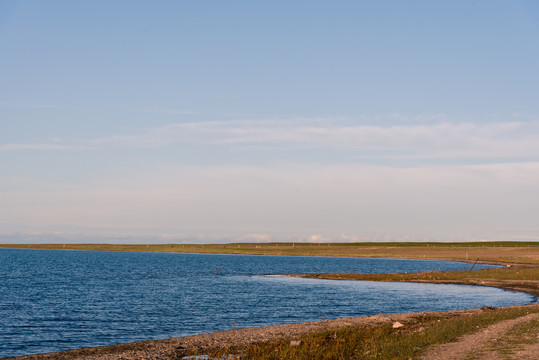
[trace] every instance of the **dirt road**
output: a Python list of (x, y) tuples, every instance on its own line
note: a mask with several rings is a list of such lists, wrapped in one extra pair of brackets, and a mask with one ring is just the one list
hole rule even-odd
[(466, 335), (460, 338), (458, 342), (438, 345), (430, 349), (422, 358), (424, 360), (433, 360), (474, 359), (481, 360), (486, 359), (490, 360), (503, 359), (526, 359), (535, 360), (539, 359), (539, 313), (533, 313), (515, 319), (507, 320), (491, 325), (475, 333)]

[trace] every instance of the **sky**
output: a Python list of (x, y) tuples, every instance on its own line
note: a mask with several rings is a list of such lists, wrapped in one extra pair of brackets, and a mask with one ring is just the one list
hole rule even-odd
[(539, 240), (539, 2), (531, 0), (371, 1), (272, 1), (0, 0), (0, 243), (71, 242), (210, 243), (244, 241), (414, 241)]

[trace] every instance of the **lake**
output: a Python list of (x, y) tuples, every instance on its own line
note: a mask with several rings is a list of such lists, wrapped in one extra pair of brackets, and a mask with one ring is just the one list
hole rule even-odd
[[(245, 327), (292, 323), (387, 313), (448, 310), (494, 306), (518, 305), (537, 301), (532, 295), (493, 288), (471, 286), (302, 279), (274, 275), (296, 273), (356, 273), (409, 272), (470, 269), (471, 264), (447, 261), (357, 258), (159, 253), (0, 249), (0, 357), (15, 356), (152, 339), (159, 339)], [(476, 264), (475, 270), (493, 266)]]

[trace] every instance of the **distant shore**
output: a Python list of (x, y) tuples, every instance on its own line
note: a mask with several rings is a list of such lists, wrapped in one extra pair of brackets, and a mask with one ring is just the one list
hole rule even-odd
[(63, 250), (121, 251), (194, 253), (223, 254), (266, 255), (324, 256), (418, 259), (443, 260), (485, 263), (503, 265), (539, 265), (539, 242), (518, 242), (507, 241), (503, 242), (451, 242), (445, 243), (423, 242), (386, 242), (382, 243), (374, 242), (352, 243), (241, 243), (219, 244), (0, 244), (0, 248), (13, 248)]

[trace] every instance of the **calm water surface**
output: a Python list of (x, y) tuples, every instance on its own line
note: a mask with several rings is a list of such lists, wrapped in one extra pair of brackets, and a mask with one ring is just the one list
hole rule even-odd
[[(532, 295), (483, 287), (423, 284), (387, 283), (304, 279), (258, 275), (297, 273), (363, 273), (428, 271), (437, 268), (444, 270), (470, 269), (470, 264), (444, 261), (354, 258), (150, 253), (0, 249), (0, 357), (31, 354), (152, 339), (157, 339), (230, 329), (235, 327), (248, 327), (387, 313), (446, 310), (523, 304), (536, 301)], [(475, 268), (490, 267), (477, 264)]]

